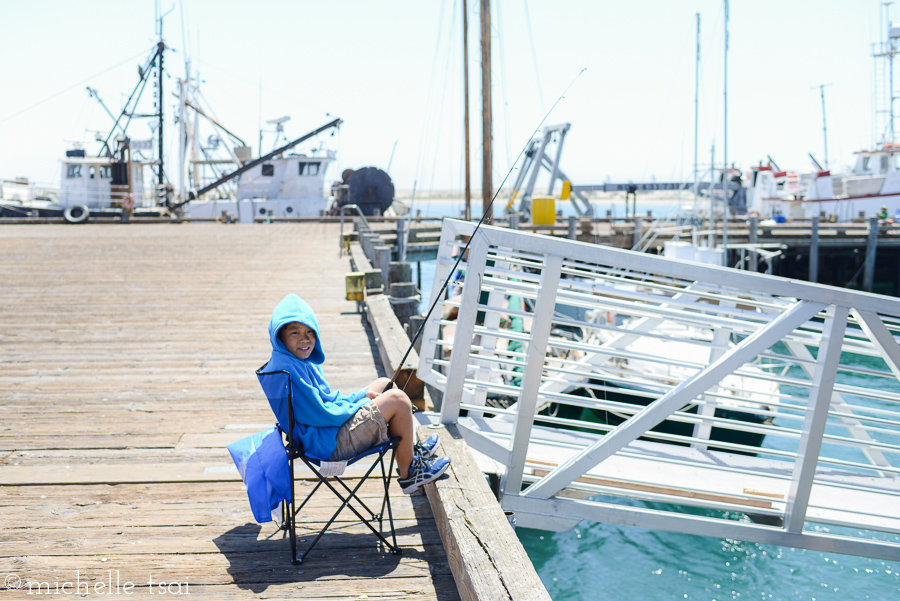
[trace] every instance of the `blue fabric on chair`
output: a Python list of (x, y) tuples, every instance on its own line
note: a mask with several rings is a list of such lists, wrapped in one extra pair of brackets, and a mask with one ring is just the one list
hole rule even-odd
[(227, 448), (246, 486), (249, 500), (254, 517), (258, 523), (272, 522), (271, 513), (281, 502), (291, 499), (291, 480), (288, 456), (278, 429), (273, 427), (230, 444)]

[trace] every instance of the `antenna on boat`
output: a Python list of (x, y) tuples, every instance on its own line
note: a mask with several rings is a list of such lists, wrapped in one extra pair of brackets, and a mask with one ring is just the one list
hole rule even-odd
[[(822, 110), (823, 133), (824, 141), (824, 159), (825, 167), (827, 170), (828, 162), (827, 137), (826, 118), (825, 103), (824, 88), (834, 84), (831, 83), (814, 86), (810, 89), (814, 89), (818, 88), (820, 91)], [(819, 168), (821, 171), (821, 166)]]
[(432, 300), (431, 305), (398, 365), (388, 384), (384, 387), (384, 391), (391, 389), (408, 357), (422, 333), (425, 324), (443, 295), (460, 262), (467, 252), (471, 243), (482, 224), (492, 215), (492, 205), (503, 189), (506, 182), (518, 163), (542, 128), (547, 119), (568, 91), (581, 75), (586, 71), (586, 67), (581, 69), (543, 117), (530, 137), (522, 148), (487, 205), (484, 209), (482, 215), (465, 244), (459, 253), (453, 265), (438, 292)]
[(280, 138), (283, 137), (287, 140), (286, 136), (284, 133), (284, 128), (283, 124), (291, 119), (291, 117), (286, 115), (279, 118), (272, 119), (265, 122), (269, 124), (273, 124), (276, 126), (275, 131), (276, 136), (273, 145), (273, 150), (277, 148)]

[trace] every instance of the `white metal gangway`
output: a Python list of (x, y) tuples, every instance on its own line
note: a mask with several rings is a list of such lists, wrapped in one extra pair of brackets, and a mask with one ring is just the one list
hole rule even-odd
[[(900, 559), (900, 368), (900, 303), (899, 299), (485, 226), (478, 229), (446, 295), (425, 325), (418, 376), (444, 392), (439, 420), (457, 424), (471, 447), (505, 466), (501, 482), (503, 508), (515, 511), (519, 526), (566, 530), (582, 519), (896, 560)], [(475, 225), (446, 219), (439, 248), (432, 298), (436, 296)]]

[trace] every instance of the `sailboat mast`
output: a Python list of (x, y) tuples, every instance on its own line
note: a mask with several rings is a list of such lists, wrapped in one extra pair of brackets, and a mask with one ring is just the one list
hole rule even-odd
[(482, 190), (484, 221), (490, 221), (492, 217), (491, 212), (492, 186), (492, 152), (491, 135), (492, 131), (491, 94), (491, 62), (490, 47), (491, 43), (490, 18), (490, 0), (481, 0), (481, 43), (482, 65), (482, 85), (483, 157)]
[(727, 159), (728, 141), (727, 134), (728, 130), (727, 95), (728, 54), (729, 38), (728, 26), (729, 14), (729, 0), (724, 0), (724, 90), (723, 95), (724, 111), (723, 157), (724, 167), (722, 177), (723, 205), (723, 257), (724, 265), (728, 266), (727, 254), (728, 244), (728, 217), (729, 211), (727, 189), (728, 181), (728, 163)]
[(694, 147), (694, 170), (693, 174), (694, 204), (697, 207), (699, 190), (698, 189), (698, 131), (699, 109), (699, 68), (701, 55), (700, 46), (700, 13), (696, 13), (696, 51), (695, 74), (695, 96), (694, 100), (695, 108)]
[(470, 135), (469, 112), (469, 84), (468, 61), (468, 41), (467, 0), (462, 0), (463, 20), (463, 59), (464, 67), (463, 71), (464, 75), (464, 130), (465, 141), (464, 145), (465, 159), (465, 221), (471, 221), (471, 186), (470, 163)]

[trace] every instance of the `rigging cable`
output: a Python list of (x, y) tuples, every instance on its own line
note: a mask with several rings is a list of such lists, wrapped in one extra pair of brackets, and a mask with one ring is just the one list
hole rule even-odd
[(503, 21), (501, 11), (501, 3), (497, 1), (497, 33), (501, 80), (501, 93), (504, 121), (504, 138), (507, 164), (509, 164), (511, 155), (510, 144), (510, 133), (512, 129), (509, 116), (508, 87), (506, 77), (506, 65), (504, 48)]
[(586, 67), (581, 69), (543, 117), (507, 172), (494, 194), (464, 246), (460, 252), (437, 294), (433, 298), (429, 309), (421, 323), (389, 382), (383, 390), (386, 391), (393, 387), (401, 369), (419, 338), (430, 316), (443, 295), (461, 260), (466, 255), (470, 245), (480, 227), (485, 221), (488, 214), (492, 214), (491, 210), (494, 202), (499, 195), (509, 177), (524, 154), (550, 115), (571, 87), (586, 70)]
[(135, 59), (146, 55), (148, 51), (153, 51), (156, 47), (155, 43), (150, 49), (142, 51), (134, 56), (130, 57), (115, 65), (97, 73), (41, 100), (17, 112), (0, 119), (0, 124), (12, 119), (40, 105), (90, 81), (95, 78), (119, 67)]
[(529, 13), (527, 0), (523, 0), (528, 36), (530, 43), (532, 58), (538, 90), (538, 97), (541, 112), (545, 111), (545, 107), (543, 99), (543, 92), (537, 58), (535, 41), (531, 25), (530, 13)]
[[(426, 93), (425, 109), (423, 119), (423, 123), (420, 135), (419, 149), (416, 158), (412, 196), (410, 202), (410, 214), (414, 214), (417, 187), (420, 170), (422, 164), (425, 160), (423, 157), (423, 149), (425, 146), (425, 139), (431, 113), (430, 109), (434, 92), (438, 62), (439, 60), (439, 51), (441, 47), (443, 31), (442, 26), (444, 19), (443, 12), (440, 12), (438, 20), (438, 33), (436, 40), (427, 94)], [(442, 2), (442, 8), (446, 5)]]
[[(438, 118), (435, 136), (434, 154), (432, 158), (432, 165), (431, 180), (429, 186), (429, 190), (434, 190), (434, 180), (436, 175), (439, 150), (439, 143), (436, 141), (441, 139), (440, 131), (443, 121), (442, 117), (448, 113), (444, 109), (444, 104), (448, 96), (447, 91), (451, 79), (450, 72), (451, 45), (447, 43), (447, 53), (444, 59), (446, 64), (437, 72), (444, 74), (442, 79), (443, 85), (443, 93), (440, 94), (440, 104), (437, 114)], [(451, 12), (451, 20), (448, 39), (452, 40), (454, 36), (456, 24), (456, 0), (454, 0), (453, 6)], [(452, 182), (452, 172), (449, 178)]]

